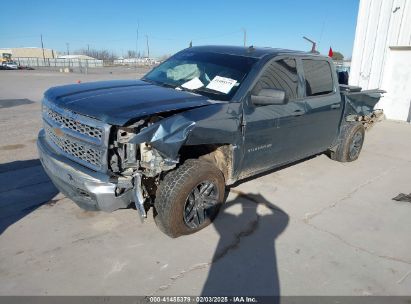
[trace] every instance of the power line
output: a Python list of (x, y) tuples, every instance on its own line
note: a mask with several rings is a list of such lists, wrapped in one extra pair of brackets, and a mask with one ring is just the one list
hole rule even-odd
[[(91, 44), (98, 44), (115, 42), (126, 41), (130, 41), (130, 38), (122, 38), (120, 39), (104, 39), (104, 41), (100, 41), (80, 39), (70, 39), (71, 42)], [(197, 36), (189, 40), (197, 41), (202, 40), (213, 39), (227, 36), (239, 33), (244, 31), (244, 29), (223, 33), (218, 35), (206, 36)], [(158, 40), (181, 41), (185, 41), (188, 39), (178, 36), (172, 36), (164, 37), (154, 36), (150, 35), (150, 39)], [(17, 39), (21, 39), (35, 37), (39, 36), (21, 36), (19, 37), (15, 36), (9, 38)], [(45, 35), (46, 38), (53, 39), (62, 38), (61, 36)], [(137, 35), (139, 36), (139, 24), (137, 29), (138, 33), (136, 36), (136, 46), (139, 38)], [(5, 38), (4, 36), (1, 38)]]
[(224, 37), (235, 34), (242, 32), (244, 30), (236, 30), (236, 31), (224, 33), (223, 34), (211, 36), (205, 37), (194, 38), (193, 40), (201, 40), (212, 39), (217, 38)]
[(6, 39), (17, 39), (32, 38), (38, 38), (38, 36), (36, 35), (27, 35), (25, 36), (1, 36), (1, 38)]
[[(208, 36), (201, 36), (195, 37), (192, 39), (189, 40), (195, 41), (218, 38), (227, 36), (239, 33), (244, 31), (244, 29), (240, 29), (242, 30), (238, 30), (231, 32), (223, 33), (218, 35)], [(154, 36), (150, 35), (150, 39), (159, 40), (168, 40), (183, 41), (187, 39), (180, 37), (162, 37)]]

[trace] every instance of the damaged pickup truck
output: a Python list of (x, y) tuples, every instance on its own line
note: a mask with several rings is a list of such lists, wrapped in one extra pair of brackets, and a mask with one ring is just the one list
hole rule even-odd
[(38, 146), (40, 157), (45, 170), (58, 189), (81, 207), (90, 210), (110, 211), (135, 205), (142, 218), (146, 217), (150, 207), (158, 227), (170, 237), (193, 233), (208, 225), (215, 217), (224, 199), (226, 187), (241, 179), (321, 153), (328, 153), (332, 159), (343, 162), (356, 160), (362, 148), (365, 128), (374, 122), (379, 113), (374, 107), (383, 92), (379, 90), (363, 91), (359, 87), (339, 86), (333, 62), (327, 57), (304, 52), (268, 48), (211, 46), (189, 48), (178, 53), (151, 71), (140, 80), (110, 81), (67, 85), (52, 88), (45, 92), (42, 107), (44, 127), (39, 133)]

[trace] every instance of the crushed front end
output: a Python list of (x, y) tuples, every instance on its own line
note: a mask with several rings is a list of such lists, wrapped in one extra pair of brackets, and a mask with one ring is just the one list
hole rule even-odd
[(46, 172), (58, 189), (81, 207), (88, 210), (100, 210), (110, 212), (120, 208), (125, 208), (134, 203), (142, 216), (144, 217), (154, 195), (160, 174), (175, 167), (177, 161), (170, 161), (165, 159), (147, 143), (133, 144), (128, 142), (129, 138), (136, 134), (142, 129), (155, 122), (155, 119), (141, 120), (127, 127), (112, 126), (101, 121), (66, 110), (44, 99), (42, 105), (43, 127), (39, 134), (37, 143), (41, 162)]

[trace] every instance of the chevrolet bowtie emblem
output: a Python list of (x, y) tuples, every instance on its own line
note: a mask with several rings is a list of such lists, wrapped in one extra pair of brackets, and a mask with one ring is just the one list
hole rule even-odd
[(54, 128), (53, 129), (53, 130), (56, 135), (56, 136), (61, 137), (65, 134), (63, 132), (60, 128), (56, 127)]

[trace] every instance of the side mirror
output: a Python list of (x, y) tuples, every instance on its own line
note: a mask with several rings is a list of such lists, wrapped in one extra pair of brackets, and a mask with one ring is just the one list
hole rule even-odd
[(288, 101), (285, 95), (285, 91), (276, 89), (261, 89), (257, 95), (251, 95), (251, 102), (255, 105), (282, 105), (287, 103)]

